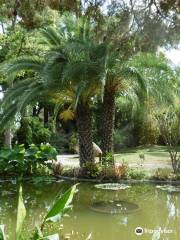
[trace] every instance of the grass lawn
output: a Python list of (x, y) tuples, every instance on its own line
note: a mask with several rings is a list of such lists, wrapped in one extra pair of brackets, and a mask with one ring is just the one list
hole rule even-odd
[[(116, 153), (115, 156), (115, 160), (118, 165), (118, 163), (122, 164), (124, 160), (130, 167), (135, 168), (140, 167), (143, 169), (151, 172), (159, 168), (167, 168), (172, 169), (169, 153), (167, 152), (167, 148), (164, 146), (149, 146), (143, 147), (145, 146), (139, 146), (141, 147), (122, 149), (121, 153)], [(79, 158), (77, 154), (75, 155), (59, 155), (58, 158), (63, 164), (65, 166), (70, 166), (72, 167), (79, 166)], [(143, 153), (144, 155), (144, 160), (141, 160), (139, 155)], [(97, 160), (98, 163), (98, 157), (96, 160)], [(180, 151), (180, 146), (179, 149)]]
[(133, 148), (122, 149), (121, 153), (116, 153), (115, 155), (115, 159), (116, 161), (121, 163), (123, 160), (128, 163), (135, 163), (140, 164), (142, 161), (139, 155), (143, 153), (144, 155), (144, 159), (143, 163), (146, 164), (166, 164), (164, 165), (170, 164), (170, 157), (168, 152), (167, 151), (167, 147), (163, 146), (147, 146), (149, 147), (139, 146), (141, 147)]

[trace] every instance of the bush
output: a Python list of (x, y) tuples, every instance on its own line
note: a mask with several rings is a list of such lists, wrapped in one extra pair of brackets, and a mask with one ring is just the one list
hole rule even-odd
[(115, 165), (114, 158), (114, 154), (111, 152), (109, 152), (109, 154), (108, 152), (106, 156), (102, 158), (103, 165), (110, 166), (114, 166)]
[(157, 169), (153, 176), (152, 177), (153, 179), (158, 180), (166, 180), (170, 178), (171, 176), (171, 170), (167, 168), (163, 169)]
[(25, 149), (24, 145), (17, 145), (12, 149), (2, 149), (0, 152), (0, 174), (14, 175), (18, 175), (20, 174), (24, 175), (29, 174), (34, 174), (42, 172), (46, 172), (48, 165), (45, 161), (55, 159), (57, 154), (56, 149), (48, 144), (41, 144), (39, 147), (33, 144), (28, 147), (30, 148)]
[(113, 138), (114, 150), (115, 152), (120, 151), (123, 145), (123, 140), (124, 140), (120, 130), (119, 129), (115, 129), (113, 133)]
[(88, 163), (84, 164), (84, 165), (81, 172), (82, 177), (95, 178), (99, 177), (101, 175), (102, 167), (99, 163)]
[(74, 133), (70, 136), (69, 143), (69, 151), (72, 153), (77, 153), (76, 148), (78, 146), (78, 142), (77, 135), (78, 134)]
[(33, 143), (32, 135), (32, 129), (30, 125), (30, 118), (28, 117), (23, 117), (21, 120), (21, 126), (18, 130), (16, 134), (17, 134), (17, 139), (19, 144), (25, 144), (23, 145), (27, 146)]
[(58, 153), (64, 153), (69, 151), (69, 144), (68, 137), (62, 132), (58, 132), (54, 133), (51, 135), (50, 144), (54, 146), (57, 150)]
[(38, 117), (23, 117), (21, 120), (21, 127), (18, 129), (17, 134), (17, 139), (19, 144), (25, 144), (25, 148), (26, 147), (33, 143), (35, 144), (39, 144), (49, 142), (51, 137), (51, 131), (47, 128), (45, 128), (43, 124)]
[(180, 173), (180, 155), (178, 149), (178, 145), (180, 141), (180, 114), (178, 109), (170, 108), (157, 113), (156, 115), (157, 121), (158, 119), (158, 124), (160, 132), (163, 138), (170, 156), (172, 166), (174, 173)]
[(126, 175), (128, 179), (134, 179), (137, 180), (135, 179), (139, 180), (144, 179), (146, 177), (146, 173), (141, 169), (134, 169), (130, 168), (129, 170), (128, 168), (127, 174), (128, 175)]

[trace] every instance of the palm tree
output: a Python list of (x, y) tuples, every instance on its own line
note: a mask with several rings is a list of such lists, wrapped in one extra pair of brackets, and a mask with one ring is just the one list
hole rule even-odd
[(169, 69), (165, 60), (161, 58), (151, 54), (140, 54), (126, 61), (120, 60), (119, 56), (111, 51), (110, 55), (107, 59), (106, 66), (106, 82), (104, 87), (104, 91), (102, 111), (102, 119), (103, 119), (101, 127), (102, 139), (102, 149), (104, 157), (109, 153), (113, 153), (113, 135), (115, 112), (115, 97), (118, 92), (123, 92), (128, 95), (128, 89), (133, 90), (138, 96), (139, 101), (141, 102), (141, 107), (147, 99), (148, 90), (153, 87), (154, 93), (160, 83), (152, 84), (152, 80), (148, 85), (145, 79), (147, 76), (147, 71), (150, 69), (155, 69), (160, 71)]
[(110, 53), (108, 57), (107, 56), (106, 67), (106, 80), (104, 88), (103, 102), (102, 107), (102, 120), (103, 118), (101, 131), (102, 135), (102, 147), (103, 155), (105, 158), (108, 153), (112, 153), (113, 155), (113, 135), (115, 112), (115, 100), (116, 96), (119, 91), (124, 91), (127, 87), (131, 79), (131, 83), (132, 85), (132, 80), (136, 80), (134, 85), (139, 85), (139, 87), (143, 89), (142, 90), (146, 95), (146, 87), (143, 80), (142, 76), (138, 73), (137, 69), (132, 67), (126, 62), (119, 58), (118, 54)]
[(61, 97), (57, 105), (61, 104), (62, 96), (65, 101), (68, 97), (73, 107), (74, 107), (77, 120), (77, 126), (79, 138), (80, 160), (80, 165), (83, 166), (87, 161), (94, 163), (93, 146), (93, 141), (91, 123), (91, 114), (90, 105), (93, 100), (93, 97), (98, 93), (101, 88), (102, 82), (102, 74), (104, 70), (104, 62), (106, 50), (104, 43), (97, 43), (93, 40), (92, 31), (90, 31), (90, 25), (83, 19), (78, 20), (74, 17), (64, 21), (59, 29), (50, 28), (42, 30), (42, 36), (41, 43), (46, 45), (47, 51), (43, 57), (30, 57), (30, 56), (18, 58), (6, 67), (7, 74), (15, 76), (22, 71), (28, 72), (27, 77), (15, 82), (13, 86), (5, 95), (2, 106), (3, 112), (2, 124), (7, 123), (11, 116), (13, 116), (18, 113), (22, 113), (27, 105), (39, 100), (44, 97), (49, 98), (54, 98), (58, 93)]

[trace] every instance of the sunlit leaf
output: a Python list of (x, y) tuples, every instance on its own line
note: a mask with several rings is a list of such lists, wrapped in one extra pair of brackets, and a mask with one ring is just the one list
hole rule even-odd
[(54, 235), (47, 236), (40, 239), (38, 240), (59, 240), (60, 239), (58, 234), (52, 234)]
[(16, 232), (16, 238), (17, 240), (20, 239), (21, 233), (22, 228), (23, 224), (26, 214), (26, 210), (23, 202), (22, 192), (22, 188), (20, 185), (19, 193), (18, 206), (17, 213), (17, 217)]
[(77, 184), (73, 186), (68, 190), (61, 196), (59, 198), (54, 204), (45, 217), (44, 220), (43, 225), (46, 222), (56, 222), (60, 220), (63, 215), (67, 210), (71, 208), (71, 205), (70, 205), (72, 201), (74, 193), (76, 192), (76, 188)]
[(87, 240), (93, 239), (92, 238), (92, 233), (90, 233), (86, 239)]
[(4, 225), (0, 225), (0, 240), (6, 240), (6, 237), (4, 231)]
[(65, 122), (69, 120), (73, 120), (75, 117), (74, 112), (72, 110), (68, 109), (66, 110), (65, 110), (61, 113), (60, 114), (60, 119), (61, 119)]

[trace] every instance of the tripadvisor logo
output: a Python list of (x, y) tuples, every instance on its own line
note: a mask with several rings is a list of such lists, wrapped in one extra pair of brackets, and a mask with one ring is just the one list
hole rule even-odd
[(143, 232), (143, 228), (139, 227), (138, 226), (135, 230), (135, 234), (138, 235), (142, 235), (144, 231)]

